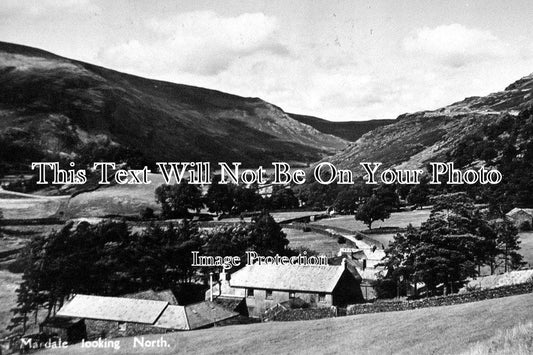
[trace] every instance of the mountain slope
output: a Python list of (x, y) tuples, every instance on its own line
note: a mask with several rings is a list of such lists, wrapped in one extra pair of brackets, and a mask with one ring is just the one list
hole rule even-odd
[(92, 160), (128, 156), (150, 162), (159, 161), (241, 161), (246, 165), (267, 164), (274, 160), (314, 161), (334, 152), (346, 144), (343, 139), (322, 133), (310, 126), (293, 119), (278, 107), (257, 98), (245, 98), (213, 90), (141, 78), (85, 63), (64, 58), (33, 48), (0, 42), (0, 140), (13, 155), (0, 159), (27, 160), (58, 156), (70, 158), (76, 156)]
[(333, 135), (349, 141), (355, 141), (364, 134), (378, 127), (384, 126), (395, 122), (395, 120), (389, 119), (385, 119), (362, 121), (338, 122), (325, 120), (317, 117), (288, 113), (289, 116), (303, 123), (311, 126), (324, 133)]
[(482, 97), (471, 97), (443, 108), (432, 111), (423, 111), (399, 116), (396, 122), (376, 129), (364, 135), (345, 149), (327, 160), (340, 167), (353, 169), (357, 172), (362, 172), (358, 163), (365, 161), (381, 162), (386, 166), (392, 166), (411, 169), (423, 167), (427, 162), (443, 160), (452, 149), (467, 135), (482, 131), (483, 127), (504, 115), (515, 117), (533, 104), (532, 90), (533, 86), (533, 74), (521, 79), (507, 87), (505, 90)]

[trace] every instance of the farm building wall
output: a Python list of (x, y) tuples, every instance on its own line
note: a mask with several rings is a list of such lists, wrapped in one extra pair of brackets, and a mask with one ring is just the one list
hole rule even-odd
[(516, 212), (513, 212), (515, 213), (509, 215), (509, 217), (517, 227), (520, 227), (524, 222), (528, 222), (529, 224), (533, 224), (533, 216), (524, 211), (520, 210)]
[[(288, 301), (292, 298), (299, 298), (307, 303), (311, 307), (319, 308), (332, 306), (333, 300), (332, 293), (323, 293), (321, 298), (319, 293), (315, 292), (308, 292), (277, 290), (253, 289), (253, 296), (249, 295), (246, 296), (246, 303), (248, 310), (249, 316), (257, 318), (262, 316), (265, 312), (267, 310), (275, 306), (279, 303), (282, 303)], [(267, 291), (271, 291), (271, 295), (267, 296)]]
[(50, 321), (41, 323), (40, 328), (40, 332), (45, 334), (49, 336), (53, 336), (55, 335), (66, 341), (70, 343), (76, 343), (87, 337), (86, 326), (84, 320), (72, 321), (74, 322), (62, 321), (57, 322)]
[(362, 291), (360, 287), (360, 281), (355, 278), (352, 273), (347, 270), (345, 270), (334, 289), (332, 294), (333, 298), (333, 302), (329, 305), (342, 306), (349, 304), (364, 302), (364, 299)]
[(373, 285), (372, 285), (370, 281), (363, 281), (360, 286), (361, 292), (363, 297), (365, 301), (368, 301), (373, 300), (377, 298), (375, 289)]
[(87, 338), (90, 340), (100, 338), (111, 338), (131, 336), (146, 334), (156, 334), (167, 333), (167, 329), (160, 328), (147, 324), (99, 320), (86, 319), (85, 322), (87, 334)]

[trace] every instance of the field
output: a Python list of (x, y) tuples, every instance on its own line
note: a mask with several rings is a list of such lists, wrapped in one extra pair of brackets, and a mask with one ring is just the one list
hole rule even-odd
[(348, 241), (344, 244), (340, 244), (337, 242), (337, 238), (329, 237), (325, 235), (314, 232), (306, 232), (290, 228), (286, 228), (282, 230), (285, 232), (290, 243), (288, 246), (293, 249), (304, 247), (308, 248), (330, 257), (336, 255), (341, 247), (353, 247), (353, 243)]
[(18, 287), (21, 280), (21, 274), (14, 274), (4, 270), (0, 270), (0, 303), (3, 307), (0, 307), (0, 339), (8, 335), (6, 328), (9, 323), (12, 316), (11, 310), (16, 304), (16, 295), (15, 291)]
[[(122, 338), (119, 350), (107, 349), (114, 354), (234, 354), (280, 354), (301, 354), (316, 353), (321, 354), (344, 353), (371, 354), (454, 354), (466, 351), (480, 342), (486, 341), (506, 330), (533, 320), (533, 298), (530, 294), (522, 295), (452, 306), (429, 308), (410, 311), (371, 314), (298, 322), (279, 322), (230, 326), (187, 332), (170, 333), (163, 335), (163, 339), (168, 343), (168, 347), (143, 348), (133, 348), (133, 338)], [(45, 354), (102, 354), (102, 349), (81, 348), (79, 344), (65, 349), (49, 351)], [(161, 340), (161, 335), (147, 335), (144, 340)]]
[(495, 336), (488, 340), (479, 343), (463, 354), (466, 355), (496, 354), (507, 355), (527, 355), (533, 353), (533, 322), (529, 322), (514, 327), (505, 331), (501, 331)]
[(45, 218), (51, 217), (53, 216), (65, 207), (69, 197), (67, 196), (51, 197), (26, 194), (4, 190), (0, 188), (0, 210), (3, 214), (3, 218), (10, 219), (22, 219)]
[[(376, 229), (382, 227), (393, 227), (404, 228), (411, 224), (414, 226), (419, 226), (429, 218), (430, 210), (428, 209), (419, 210), (404, 212), (397, 212), (391, 213), (391, 217), (382, 222), (383, 221), (377, 221), (372, 224), (372, 229)], [(368, 228), (365, 224), (360, 221), (355, 220), (354, 215), (346, 215), (327, 219), (323, 219), (312, 223), (315, 224), (329, 226), (361, 231), (367, 230)]]
[(155, 189), (165, 182), (160, 174), (148, 174), (152, 184), (140, 185), (120, 185), (102, 186), (97, 190), (80, 194), (74, 197), (69, 201), (68, 208), (68, 217), (94, 217), (108, 215), (138, 215), (143, 208), (149, 207), (157, 211), (161, 210), (155, 199)]
[(7, 219), (22, 219), (45, 218), (51, 217), (59, 210), (62, 205), (62, 201), (66, 201), (65, 199), (57, 198), (50, 199), (42, 198), (13, 198), (11, 199), (0, 199), (0, 209), (3, 213), (3, 217)]

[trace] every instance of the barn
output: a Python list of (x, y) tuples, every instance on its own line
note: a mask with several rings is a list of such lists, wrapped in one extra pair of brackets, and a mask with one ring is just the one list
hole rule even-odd
[(518, 227), (522, 227), (526, 222), (530, 228), (533, 224), (533, 209), (531, 208), (513, 208), (513, 209), (506, 214), (506, 216)]
[(213, 302), (206, 301), (185, 306), (170, 304), (166, 301), (128, 298), (124, 297), (109, 297), (77, 294), (57, 312), (57, 317), (68, 318), (84, 319), (87, 331), (87, 339), (94, 339), (99, 337), (108, 338), (153, 333), (164, 333), (170, 331), (199, 329), (222, 324), (226, 321), (238, 316), (238, 313), (228, 310)]
[[(233, 298), (244, 298), (250, 317), (260, 317), (269, 309), (281, 303), (293, 300), (303, 303), (307, 306), (317, 308), (346, 305), (363, 301), (360, 285), (361, 279), (348, 270), (344, 261), (341, 265), (274, 265), (248, 265), (232, 274), (230, 280), (226, 280), (226, 275), (222, 272), (220, 284), (213, 288), (213, 297)], [(206, 298), (210, 298), (210, 291), (206, 292)]]

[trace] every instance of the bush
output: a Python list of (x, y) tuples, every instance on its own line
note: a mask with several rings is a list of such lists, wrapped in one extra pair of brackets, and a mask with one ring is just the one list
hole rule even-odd
[(346, 242), (345, 238), (341, 236), (339, 236), (337, 240), (338, 244), (345, 244)]
[(155, 217), (153, 208), (147, 207), (140, 212), (140, 216), (142, 220), (150, 220), (154, 218)]

